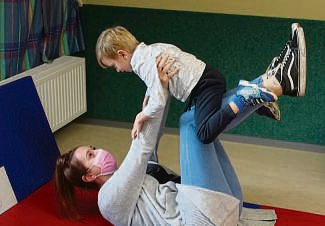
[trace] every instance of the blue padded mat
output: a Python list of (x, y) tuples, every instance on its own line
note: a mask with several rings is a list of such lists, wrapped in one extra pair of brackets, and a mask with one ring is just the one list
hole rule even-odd
[(59, 154), (59, 151), (35, 87), (32, 78), (28, 76), (0, 86), (0, 167), (4, 166), (17, 199), (19, 201), (26, 197), (38, 188), (49, 181), (53, 176), (54, 168), (56, 159)]

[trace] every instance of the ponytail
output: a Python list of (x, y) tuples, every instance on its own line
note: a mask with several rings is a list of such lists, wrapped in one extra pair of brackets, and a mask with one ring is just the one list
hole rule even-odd
[(88, 189), (86, 188), (94, 189), (98, 186), (93, 182), (83, 182), (82, 177), (86, 172), (86, 168), (76, 161), (73, 157), (75, 150), (79, 147), (77, 147), (57, 158), (54, 176), (54, 186), (55, 190), (58, 200), (59, 207), (63, 216), (63, 217), (73, 219), (79, 218), (79, 216), (76, 207), (76, 200), (75, 187), (83, 188)]

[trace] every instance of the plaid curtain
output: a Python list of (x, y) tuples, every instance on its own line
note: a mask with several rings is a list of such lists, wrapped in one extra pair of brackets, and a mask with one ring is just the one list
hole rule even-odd
[(79, 8), (77, 0), (0, 0), (0, 80), (7, 78), (39, 65), (45, 62), (48, 62), (62, 55), (69, 55), (84, 50), (85, 47), (82, 32), (79, 14)]

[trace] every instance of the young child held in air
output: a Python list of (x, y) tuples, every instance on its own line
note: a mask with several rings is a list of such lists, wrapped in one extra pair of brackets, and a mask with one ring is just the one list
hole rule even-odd
[[(227, 126), (245, 106), (275, 102), (280, 95), (292, 95), (297, 96), (304, 95), (305, 82), (305, 56), (301, 53), (305, 50), (303, 32), (299, 24), (292, 24), (292, 36), (279, 56), (274, 59), (264, 75), (250, 82), (241, 80), (236, 92), (226, 105), (222, 105), (222, 97), (226, 90), (225, 79), (219, 71), (192, 55), (171, 44), (162, 43), (146, 44), (137, 40), (126, 28), (119, 26), (106, 29), (99, 36), (96, 47), (96, 54), (98, 62), (102, 68), (115, 68), (117, 72), (135, 72), (146, 84), (150, 97), (147, 104), (136, 117), (132, 131), (132, 139), (136, 138), (141, 130), (144, 122), (156, 116), (158, 112), (163, 111), (167, 101), (165, 93), (169, 92), (175, 98), (183, 102), (189, 99), (189, 106), (195, 105), (195, 119), (198, 139), (203, 143), (211, 143)], [(174, 65), (166, 73), (177, 74), (169, 79), (169, 89), (164, 89), (159, 81), (156, 60), (163, 55), (168, 56), (165, 63)], [(294, 66), (288, 67), (288, 60)]]

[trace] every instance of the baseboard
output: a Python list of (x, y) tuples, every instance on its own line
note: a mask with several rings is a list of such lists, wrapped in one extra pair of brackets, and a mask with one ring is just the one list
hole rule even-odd
[[(278, 148), (284, 148), (297, 150), (302, 151), (309, 151), (314, 152), (325, 153), (325, 146), (297, 142), (293, 142), (278, 140), (264, 138), (260, 138), (241, 135), (227, 134), (220, 134), (220, 140), (224, 141), (240, 143), (259, 145)], [(121, 128), (130, 129), (132, 128), (132, 123), (106, 120), (97, 119), (83, 118), (79, 118), (74, 122), (80, 123), (97, 125), (104, 126)], [(168, 134), (179, 135), (179, 128), (171, 128), (165, 127), (165, 133)]]

